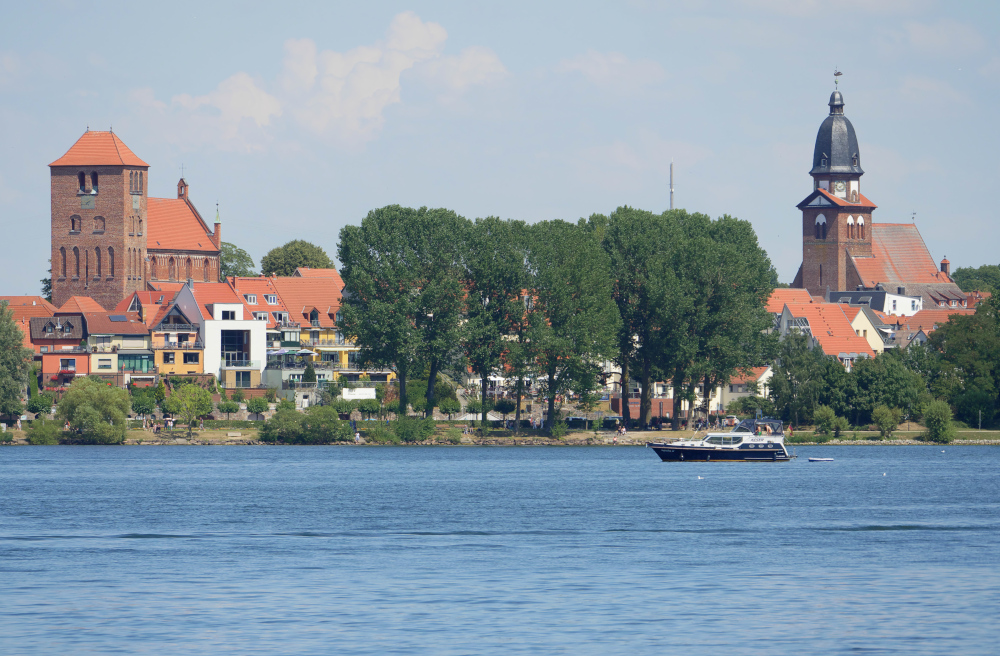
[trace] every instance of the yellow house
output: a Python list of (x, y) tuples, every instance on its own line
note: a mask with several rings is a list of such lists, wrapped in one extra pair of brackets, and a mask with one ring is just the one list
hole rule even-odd
[(857, 335), (865, 340), (877, 355), (885, 351), (885, 342), (883, 338), (887, 333), (879, 329), (885, 325), (867, 306), (855, 306), (840, 304)]
[(133, 380), (148, 382), (155, 380), (156, 370), (150, 343), (150, 332), (138, 313), (134, 312), (119, 313), (83, 313), (87, 332), (87, 346), (90, 352), (90, 367), (93, 374), (115, 380), (119, 385), (124, 385)]
[(200, 374), (204, 372), (204, 344), (200, 337), (199, 326), (191, 322), (179, 308), (172, 304), (165, 307), (154, 320), (151, 333), (152, 347), (155, 357), (155, 364), (160, 374), (165, 376), (191, 374)]

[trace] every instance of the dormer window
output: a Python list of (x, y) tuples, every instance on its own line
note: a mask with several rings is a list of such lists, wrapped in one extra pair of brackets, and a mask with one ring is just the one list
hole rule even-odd
[(272, 294), (265, 294), (264, 297), (266, 303), (270, 305), (277, 305), (277, 296)]
[(828, 158), (826, 153), (823, 153), (823, 154), (820, 161), (820, 166), (824, 167), (828, 166)]
[(247, 303), (251, 305), (256, 305), (257, 303), (257, 299), (256, 294), (245, 294), (244, 297)]
[(852, 157), (852, 164), (855, 168), (859, 166), (859, 158), (857, 153), (855, 153)]
[(222, 310), (221, 315), (222, 320), (235, 320), (235, 311), (231, 310)]

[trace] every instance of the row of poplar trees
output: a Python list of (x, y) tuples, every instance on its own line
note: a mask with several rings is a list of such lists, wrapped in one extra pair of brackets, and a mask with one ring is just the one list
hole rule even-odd
[[(491, 217), (470, 221), (447, 209), (414, 209), (394, 205), (371, 211), (359, 225), (342, 228), (338, 252), (345, 288), (339, 329), (357, 345), (362, 367), (389, 367), (398, 375), (400, 415), (406, 415), (406, 381), (427, 375), (426, 412), (435, 406), (435, 383), (441, 371), (468, 365), (481, 379), (485, 391), (489, 375), (499, 373), (516, 382), (516, 419), (520, 420), (522, 394), (529, 379), (547, 400), (549, 429), (554, 421), (556, 397), (571, 392), (591, 401), (602, 382), (603, 363), (611, 360), (622, 370), (622, 390), (635, 378), (642, 389), (639, 422), (645, 426), (651, 419), (652, 384), (668, 380), (677, 399), (693, 400), (699, 383), (711, 390), (737, 373), (769, 362), (775, 353), (776, 337), (767, 333), (773, 323), (764, 306), (777, 277), (750, 224), (727, 215), (715, 220), (703, 214), (674, 210), (658, 214), (626, 207), (574, 223), (558, 220), (533, 223)], [(627, 401), (621, 408), (629, 420)]]

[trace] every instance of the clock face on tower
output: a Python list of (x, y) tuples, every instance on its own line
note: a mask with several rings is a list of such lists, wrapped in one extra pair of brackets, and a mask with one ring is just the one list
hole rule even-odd
[(844, 181), (841, 180), (836, 182), (835, 187), (836, 191), (841, 192), (845, 191), (845, 185)]

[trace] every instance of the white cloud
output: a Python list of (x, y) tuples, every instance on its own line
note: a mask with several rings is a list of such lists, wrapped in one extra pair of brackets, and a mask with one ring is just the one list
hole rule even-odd
[(635, 88), (657, 84), (667, 77), (660, 63), (647, 59), (631, 60), (620, 52), (600, 52), (592, 49), (573, 58), (560, 61), (553, 69), (558, 73), (580, 73), (597, 86)]
[(381, 41), (344, 51), (322, 50), (309, 38), (290, 39), (285, 42), (283, 68), (272, 86), (256, 80), (245, 72), (238, 72), (220, 83), (214, 90), (204, 95), (179, 94), (166, 103), (159, 101), (147, 90), (136, 90), (131, 99), (146, 111), (165, 119), (174, 127), (199, 139), (231, 148), (258, 150), (270, 139), (271, 129), (278, 117), (299, 125), (314, 133), (350, 143), (362, 143), (375, 137), (384, 123), (386, 107), (401, 102), (401, 76), (408, 70), (419, 69), (421, 78), (453, 94), (471, 86), (487, 84), (507, 74), (506, 70), (493, 51), (482, 47), (467, 48), (457, 56), (443, 55), (447, 32), (440, 24), (422, 21), (414, 12), (404, 12), (394, 17)]

